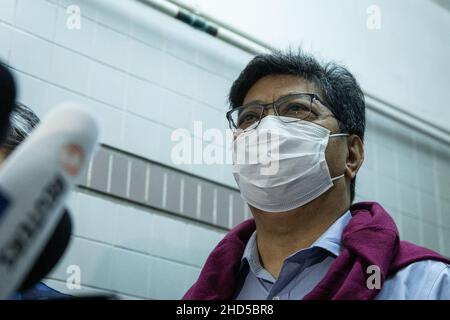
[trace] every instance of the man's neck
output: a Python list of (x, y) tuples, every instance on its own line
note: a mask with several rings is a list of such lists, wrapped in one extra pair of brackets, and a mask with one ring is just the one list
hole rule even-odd
[(285, 259), (290, 255), (302, 249), (310, 247), (342, 214), (348, 210), (349, 204), (337, 205), (328, 201), (313, 201), (307, 205), (297, 209), (288, 212), (278, 213), (273, 213), (257, 212), (254, 214), (257, 232), (257, 244), (261, 262), (265, 269), (276, 278), (278, 277), (280, 270)]

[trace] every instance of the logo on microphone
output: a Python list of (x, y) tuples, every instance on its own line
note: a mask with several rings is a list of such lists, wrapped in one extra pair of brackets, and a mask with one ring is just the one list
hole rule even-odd
[(68, 145), (63, 148), (60, 161), (63, 169), (71, 176), (76, 176), (81, 168), (84, 158), (84, 152), (81, 146), (73, 143)]

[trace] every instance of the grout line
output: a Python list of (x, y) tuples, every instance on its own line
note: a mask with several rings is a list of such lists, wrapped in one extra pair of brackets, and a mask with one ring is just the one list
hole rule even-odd
[(180, 213), (184, 213), (184, 198), (185, 182), (184, 177), (181, 177), (180, 182), (180, 200), (179, 211)]
[(217, 188), (214, 188), (213, 195), (213, 223), (216, 224), (217, 224), (217, 208), (218, 192)]
[(162, 207), (165, 208), (166, 208), (167, 192), (168, 177), (168, 173), (166, 172), (164, 172), (163, 177), (163, 186), (162, 203)]
[[(89, 188), (91, 185), (92, 174), (92, 170), (93, 162), (95, 157), (95, 153), (93, 156), (91, 156), (88, 166), (87, 177), (86, 182), (86, 184)], [(95, 151), (98, 152), (98, 149)]]
[(233, 213), (234, 215), (233, 208), (233, 195), (230, 193), (228, 196), (228, 201), (229, 205), (228, 209), (228, 227), (231, 229), (233, 225), (233, 223), (236, 223), (233, 220)]
[(147, 162), (146, 164), (145, 173), (145, 187), (144, 202), (147, 203), (148, 203), (149, 199), (149, 186), (151, 170), (150, 166)]
[(112, 178), (113, 160), (113, 154), (110, 152), (108, 152), (108, 157), (109, 155), (108, 162), (108, 170), (107, 181), (107, 185), (106, 192), (111, 193), (111, 182)]
[(127, 158), (127, 169), (126, 186), (126, 198), (130, 198), (131, 180), (131, 173), (133, 161), (132, 163), (131, 159)]
[(201, 204), (202, 190), (202, 186), (199, 182), (197, 185), (197, 193), (196, 212), (196, 216), (198, 220), (201, 220)]

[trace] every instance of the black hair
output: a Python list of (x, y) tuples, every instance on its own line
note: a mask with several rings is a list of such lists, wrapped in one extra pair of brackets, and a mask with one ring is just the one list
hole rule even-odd
[(10, 115), (10, 121), (11, 125), (8, 132), (5, 140), (1, 147), (9, 154), (21, 143), (22, 143), (34, 128), (38, 125), (40, 120), (36, 114), (32, 110), (26, 106), (20, 103), (16, 103), (16, 104)]
[[(229, 95), (229, 101), (231, 108), (239, 107), (243, 102), (245, 97), (252, 86), (260, 79), (266, 76), (273, 75), (292, 75), (297, 76), (314, 83), (319, 90), (326, 105), (334, 115), (338, 121), (341, 132), (358, 135), (364, 142), (365, 122), (365, 100), (364, 95), (360, 86), (355, 78), (346, 67), (333, 62), (320, 63), (315, 57), (306, 53), (299, 49), (298, 51), (276, 51), (266, 54), (257, 55), (250, 61), (232, 85)], [(355, 177), (351, 182), (351, 202), (353, 202), (355, 195)]]

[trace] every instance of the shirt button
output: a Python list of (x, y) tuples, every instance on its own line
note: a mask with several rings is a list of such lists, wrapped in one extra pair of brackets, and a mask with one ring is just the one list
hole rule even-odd
[(274, 300), (280, 300), (280, 297), (279, 296), (275, 296), (271, 299)]

